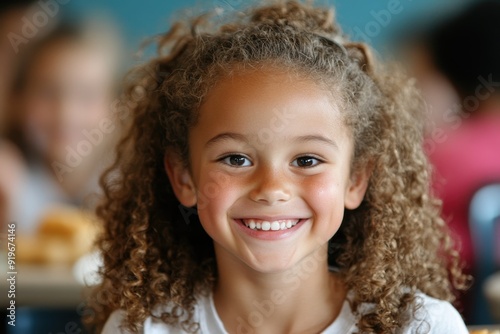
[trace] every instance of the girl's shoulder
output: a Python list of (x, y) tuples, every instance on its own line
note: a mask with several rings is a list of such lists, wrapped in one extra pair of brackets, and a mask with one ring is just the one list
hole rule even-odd
[(417, 302), (419, 306), (413, 316), (413, 319), (408, 326), (402, 333), (406, 334), (415, 333), (446, 333), (467, 334), (469, 333), (461, 316), (455, 308), (447, 301), (445, 301), (434, 298), (422, 293), (417, 293)]
[[(199, 324), (200, 328), (200, 333), (226, 333), (221, 321), (216, 313), (211, 296), (201, 295), (197, 297), (197, 301), (194, 309), (192, 321)], [(143, 329), (142, 333), (147, 334), (182, 334), (187, 333), (178, 325), (169, 325), (156, 318), (148, 317), (143, 324)], [(102, 334), (133, 334), (122, 328), (121, 324), (125, 316), (125, 310), (116, 310), (109, 317), (103, 329)], [(153, 312), (156, 316), (163, 312), (171, 312), (173, 305), (164, 305), (158, 308)]]
[[(469, 333), (461, 316), (455, 308), (447, 301), (440, 300), (429, 296), (420, 292), (416, 292), (416, 298), (417, 308), (413, 311), (409, 311), (407, 315), (408, 319), (406, 326), (396, 333), (399, 334), (407, 334), (422, 333), (437, 334), (444, 333), (465, 334)], [(358, 311), (359, 314), (365, 314), (370, 313), (373, 309), (373, 304), (366, 303), (361, 305)], [(348, 318), (355, 319), (348, 307)], [(353, 333), (357, 330), (354, 322), (352, 325)], [(331, 332), (326, 332), (323, 334), (328, 334)], [(345, 333), (350, 334), (351, 331)]]
[[(400, 330), (397, 334), (404, 334), (425, 333), (434, 334), (443, 333), (468, 334), (467, 329), (460, 315), (457, 311), (449, 302), (437, 299), (426, 295), (422, 293), (416, 293), (418, 307), (414, 314), (408, 314), (409, 319), (408, 324), (405, 328)], [(222, 323), (215, 310), (211, 296), (199, 296), (195, 307), (194, 316), (192, 320), (200, 324), (200, 333), (227, 333), (224, 328)], [(356, 321), (356, 317), (352, 312), (346, 299), (340, 314), (337, 318), (322, 334), (331, 334), (336, 333), (349, 334), (357, 332)], [(143, 334), (182, 334), (186, 332), (179, 326), (168, 325), (159, 320), (150, 317), (145, 320)], [(121, 328), (121, 323), (125, 315), (125, 311), (121, 310), (117, 310), (111, 314), (103, 329), (102, 334), (132, 334)], [(373, 308), (373, 304), (362, 304), (357, 312), (360, 314), (370, 313)], [(159, 307), (157, 311), (168, 311), (172, 307), (167, 306)]]

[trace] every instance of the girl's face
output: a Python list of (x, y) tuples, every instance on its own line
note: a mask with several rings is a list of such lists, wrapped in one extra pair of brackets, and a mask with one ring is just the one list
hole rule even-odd
[(57, 159), (64, 163), (68, 148), (76, 151), (80, 142), (88, 139), (85, 134), (99, 129), (99, 122), (107, 116), (111, 101), (111, 90), (113, 74), (113, 67), (106, 52), (98, 51), (96, 47), (76, 42), (61, 40), (48, 45), (41, 51), (32, 65), (26, 79), (26, 84), (21, 97), (22, 108), (24, 112), (24, 130), (30, 144), (35, 146), (38, 151), (47, 159)]
[(349, 129), (342, 123), (342, 110), (332, 102), (332, 98), (313, 81), (291, 77), (283, 71), (270, 69), (266, 71), (245, 72), (234, 77), (223, 79), (211, 90), (201, 108), (198, 121), (189, 134), (191, 172), (184, 170), (180, 163), (174, 163), (175, 159), (166, 159), (167, 170), (174, 190), (181, 203), (187, 206), (197, 205), (201, 224), (214, 241), (217, 260), (238, 261), (259, 272), (278, 272), (290, 268), (325, 245), (338, 229), (343, 218), (344, 208), (354, 209), (361, 203), (368, 179), (363, 175), (351, 175), (350, 170), (353, 143)]

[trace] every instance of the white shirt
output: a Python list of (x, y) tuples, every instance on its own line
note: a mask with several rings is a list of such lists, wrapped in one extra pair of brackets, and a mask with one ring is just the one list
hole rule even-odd
[[(434, 334), (467, 334), (469, 333), (460, 315), (450, 303), (433, 298), (419, 292), (417, 296), (422, 304), (422, 307), (417, 311), (416, 315), (406, 328), (399, 330), (397, 334), (431, 333)], [(213, 301), (212, 295), (198, 298), (198, 302), (195, 307), (194, 316), (194, 320), (200, 324), (200, 334), (228, 334), (216, 311)], [(349, 302), (345, 299), (339, 316), (320, 334), (349, 334), (357, 332), (356, 324), (357, 320), (350, 308)], [(177, 326), (173, 327), (150, 317), (145, 320), (143, 334), (182, 334), (186, 333)], [(121, 321), (124, 314), (121, 309), (112, 313), (105, 325), (101, 334), (126, 334), (129, 332), (119, 329)], [(249, 327), (248, 323), (240, 322), (241, 326), (235, 334), (252, 333), (251, 327)], [(370, 308), (370, 304), (362, 304), (359, 309), (360, 313), (367, 312)]]

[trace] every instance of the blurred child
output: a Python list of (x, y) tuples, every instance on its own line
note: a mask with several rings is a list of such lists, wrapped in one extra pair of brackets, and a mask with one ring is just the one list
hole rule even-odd
[[(63, 23), (35, 45), (25, 59), (14, 86), (13, 103), (10, 107), (8, 137), (20, 151), (24, 160), (20, 180), (10, 179), (7, 173), (0, 174), (0, 186), (5, 185), (2, 190), (9, 207), (8, 221), (17, 223), (19, 233), (33, 233), (47, 209), (54, 204), (83, 205), (87, 195), (97, 190), (97, 179), (106, 162), (103, 155), (111, 144), (113, 136), (110, 124), (106, 125), (107, 134), (103, 132), (103, 125), (109, 117), (114, 94), (114, 88), (119, 61), (117, 50), (117, 42), (112, 34), (103, 29), (103, 25), (92, 22), (81, 26)], [(9, 164), (9, 161), (1, 160), (0, 165)], [(15, 193), (7, 189), (16, 189)]]
[[(469, 8), (460, 15), (445, 22), (432, 33), (429, 38), (430, 49), (437, 67), (450, 81), (460, 96), (460, 105), (456, 108), (451, 108), (443, 117), (446, 122), (443, 126), (445, 141), (436, 144), (430, 155), (431, 160), (436, 169), (436, 187), (439, 197), (443, 199), (443, 212), (450, 221), (451, 227), (462, 236), (462, 253), (468, 264), (473, 264), (473, 255), (468, 226), (468, 205), (475, 191), (490, 182), (500, 182), (500, 49), (497, 44), (500, 34), (500, 3), (496, 1), (482, 1)], [(463, 34), (474, 36), (467, 48), (463, 48)]]
[[(0, 35), (2, 38), (0, 41), (0, 127), (0, 139), (5, 129), (5, 113), (12, 80), (17, 69), (20, 51), (25, 51), (25, 48), (19, 49), (14, 46), (10, 38), (12, 35), (22, 36), (23, 25), (26, 23), (23, 20), (36, 1), (34, 0), (5, 0), (0, 3)], [(50, 25), (40, 29), (40, 33), (33, 37), (40, 37), (42, 33), (49, 29)]]
[[(476, 2), (462, 12), (443, 22), (428, 33), (427, 40), (428, 49), (435, 67), (450, 81), (459, 96), (460, 102), (449, 107), (441, 116), (441, 120), (433, 131), (440, 136), (430, 134), (426, 141), (431, 162), (435, 168), (434, 185), (437, 196), (443, 200), (443, 215), (448, 222), (458, 241), (460, 254), (466, 265), (467, 272), (477, 275), (478, 268), (469, 226), (469, 205), (475, 192), (487, 184), (500, 183), (500, 50), (498, 43), (500, 36), (500, 2), (487, 0)], [(469, 316), (475, 307), (470, 301), (463, 303)], [(476, 291), (480, 295), (482, 287), (478, 286)], [(470, 36), (465, 44), (464, 36)]]
[[(14, 194), (16, 191), (16, 185), (19, 181), (19, 170), (22, 163), (22, 159), (14, 146), (2, 139), (5, 129), (5, 111), (8, 97), (14, 74), (18, 64), (18, 56), (7, 37), (0, 40), (0, 82), (0, 159), (3, 163), (0, 172), (0, 230), (4, 230), (5, 226), (1, 226), (8, 219), (10, 206), (8, 194)], [(0, 5), (0, 35), (8, 37), (10, 33), (17, 33), (21, 31), (22, 27), (22, 19), (30, 7), (36, 1), (32, 0), (24, 0), (22, 1), (2, 1)], [(9, 178), (14, 181), (6, 182)]]
[[(348, 40), (334, 21), (333, 10), (289, 0), (252, 8), (243, 16), (231, 17), (229, 24), (214, 29), (205, 15), (176, 25), (160, 40), (160, 50), (170, 50), (131, 75), (130, 98), (140, 89), (145, 93), (134, 109), (130, 130), (119, 146), (115, 167), (120, 173), (104, 175), (106, 200), (97, 212), (106, 225), (99, 245), (103, 253), (102, 284), (97, 288), (87, 320), (94, 331), (106, 333), (403, 333), (468, 333), (464, 323), (451, 304), (454, 288), (462, 288), (463, 278), (435, 200), (429, 193), (428, 163), (422, 150), (422, 127), (419, 99), (411, 82), (395, 67), (385, 67), (372, 58), (369, 46)], [(146, 69), (155, 69), (154, 77)]]

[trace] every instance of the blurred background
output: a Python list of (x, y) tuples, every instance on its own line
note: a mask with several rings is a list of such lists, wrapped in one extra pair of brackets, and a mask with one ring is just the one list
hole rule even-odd
[[(146, 38), (167, 30), (172, 22), (188, 7), (200, 12), (216, 8), (225, 13), (238, 13), (249, 1), (238, 0), (130, 1), (108, 0), (19, 0), (0, 2), (0, 185), (1, 269), (3, 273), (15, 271), (16, 327), (7, 325), (11, 297), (5, 298), (12, 288), (8, 280), (0, 280), (2, 327), (0, 333), (85, 333), (79, 319), (86, 312), (83, 297), (88, 288), (97, 278), (91, 273), (99, 263), (99, 257), (91, 251), (92, 240), (100, 229), (93, 213), (99, 195), (98, 177), (114, 158), (111, 153), (121, 130), (114, 114), (119, 107), (120, 81), (127, 69), (143, 61), (155, 51), (147, 47), (142, 59), (134, 56)], [(469, 293), (458, 295), (457, 307), (469, 325), (499, 323), (500, 319), (500, 241), (500, 121), (500, 1), (462, 0), (383, 0), (375, 2), (366, 0), (323, 0), (316, 2), (335, 5), (339, 22), (351, 38), (372, 44), (380, 56), (400, 61), (416, 81), (423, 94), (425, 105), (422, 115), (427, 125), (425, 149), (433, 166), (433, 190), (443, 200), (443, 216), (451, 229), (466, 271), (475, 278)], [(9, 243), (15, 234), (15, 268), (9, 268)]]

